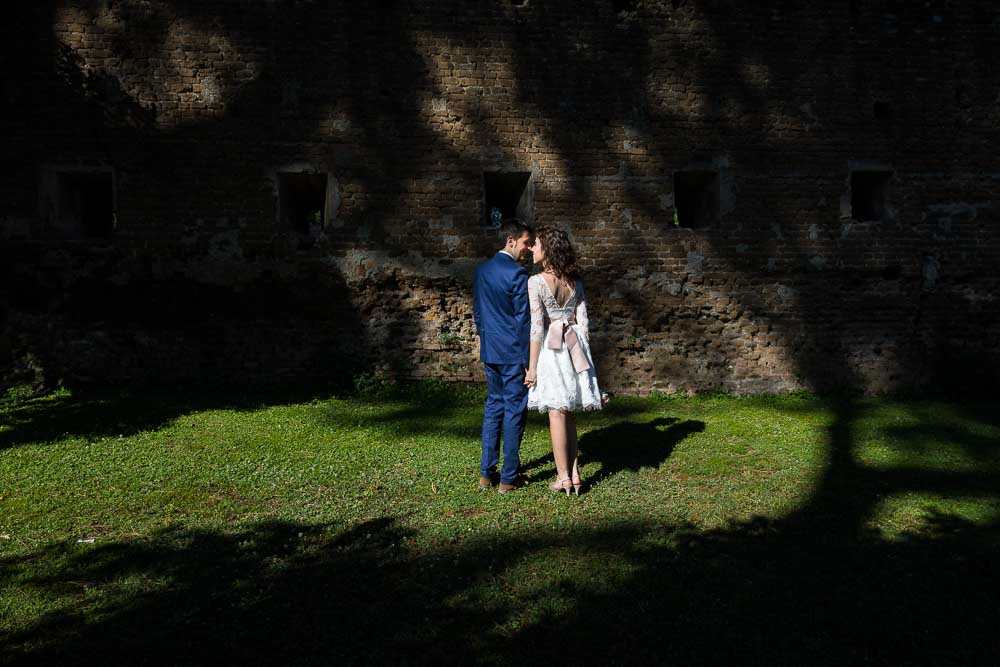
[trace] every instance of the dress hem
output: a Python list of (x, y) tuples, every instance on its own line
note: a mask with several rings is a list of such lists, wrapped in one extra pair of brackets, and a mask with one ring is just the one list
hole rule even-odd
[(541, 413), (546, 413), (552, 410), (567, 412), (583, 412), (598, 411), (602, 409), (602, 406), (598, 404), (593, 404), (577, 406), (551, 406), (547, 405), (529, 404), (528, 407), (529, 410), (536, 410)]

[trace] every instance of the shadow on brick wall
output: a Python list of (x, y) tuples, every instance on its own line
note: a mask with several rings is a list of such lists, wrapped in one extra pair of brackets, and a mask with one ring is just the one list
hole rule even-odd
[(6, 377), (11, 384), (102, 388), (183, 383), (270, 385), (327, 382), (332, 386), (345, 383), (367, 367), (370, 351), (365, 345), (365, 331), (345, 281), (333, 270), (299, 270), (294, 276), (278, 275), (258, 266), (245, 266), (257, 275), (241, 276), (238, 287), (203, 282), (179, 272), (170, 276), (152, 276), (147, 265), (120, 256), (99, 258), (103, 265), (80, 273), (43, 276), (39, 282), (30, 282), (35, 276), (22, 276), (8, 284), (14, 293), (7, 315), (9, 350), (14, 366)]
[[(875, 67), (882, 57), (862, 50), (850, 51), (850, 72), (831, 70), (856, 33), (868, 39), (884, 39), (869, 13), (830, 8), (825, 32), (802, 32), (811, 15), (797, 8), (748, 8), (737, 18), (700, 1), (650, 7), (632, 3), (599, 3), (581, 10), (574, 2), (469, 7), (457, 2), (424, 7), (416, 3), (272, 6), (247, 14), (185, 0), (164, 8), (121, 5), (125, 27), (104, 46), (123, 60), (143, 60), (166, 42), (173, 21), (231, 40), (234, 48), (268, 55), (250, 77), (224, 91), (225, 105), (207, 110), (196, 121), (156, 130), (155, 110), (129, 95), (114, 75), (83, 69), (74, 53), (53, 36), (54, 3), (16, 9), (22, 29), (3, 48), (27, 54), (38, 86), (10, 96), (56, 139), (103, 158), (125, 176), (142, 174), (161, 181), (183, 177), (186, 164), (218, 160), (219, 145), (244, 144), (239, 150), (226, 148), (225, 169), (209, 187), (190, 182), (191, 211), (216, 208), (230, 226), (239, 218), (213, 196), (212, 188), (228, 188), (261, 155), (250, 148), (266, 136), (272, 144), (268, 159), (302, 158), (303, 144), (368, 194), (330, 232), (329, 246), (277, 252), (275, 270), (346, 248), (375, 249), (418, 276), (427, 266), (407, 253), (415, 238), (385, 224), (407, 218), (403, 183), (441, 169), (458, 179), (483, 171), (483, 156), (459, 149), (420, 117), (426, 94), (437, 86), (420, 46), (421, 34), (444, 38), (476, 54), (480, 32), (505, 26), (511, 59), (510, 105), (538, 109), (545, 122), (542, 139), (554, 146), (567, 173), (570, 193), (581, 216), (593, 216), (600, 176), (620, 179), (621, 207), (640, 213), (652, 231), (646, 234), (609, 233), (624, 259), (596, 265), (587, 280), (599, 315), (620, 320), (638, 334), (667, 326), (659, 301), (638, 289), (617, 306), (608, 294), (617, 289), (622, 267), (681, 244), (651, 183), (696, 158), (717, 157), (735, 142), (752, 148), (759, 164), (740, 165), (747, 171), (831, 143), (849, 155), (858, 137), (885, 155), (906, 150), (908, 118), (895, 115), (889, 125), (866, 118), (868, 97), (883, 80)], [(770, 326), (794, 359), (799, 385), (814, 389), (964, 386), (950, 359), (979, 359), (963, 368), (997, 368), (998, 349), (963, 332), (956, 347), (932, 315), (919, 267), (877, 267), (872, 272), (808, 262), (809, 248), (791, 210), (779, 206), (746, 214), (769, 219), (789, 263), (767, 268), (771, 230), (700, 235), (692, 252), (706, 264), (704, 275), (685, 276), (685, 286), (728, 292), (747, 325)], [(669, 373), (727, 387), (737, 352), (730, 349), (679, 355), (630, 348), (628, 341), (595, 341), (612, 368), (635, 351), (651, 357), (670, 356)], [(769, 111), (814, 123), (797, 78), (802, 53), (812, 53), (819, 67), (809, 80), (816, 107), (837, 107), (837, 95), (855, 96), (865, 108), (843, 122), (810, 134), (774, 131)], [(191, 264), (216, 260), (197, 246), (145, 285), (153, 294), (220, 291), (200, 282)], [(464, 119), (472, 145), (492, 150), (505, 142), (471, 100)], [(670, 107), (648, 84), (650, 77), (689, 82), (696, 103)], [(758, 305), (757, 285), (787, 286), (791, 322)], [(964, 48), (974, 77), (988, 76), (973, 66), (996, 50), (981, 29)], [(627, 141), (643, 148), (642, 156), (608, 154), (608, 123), (622, 126)], [(18, 286), (52, 305), (49, 318), (67, 305), (62, 286), (52, 293), (31, 286), (36, 276), (27, 274)], [(333, 112), (345, 118), (353, 130), (350, 142), (319, 141)], [(674, 21), (691, 23), (711, 50), (657, 31)], [(252, 304), (237, 292), (218, 296), (212, 309), (229, 314)], [(393, 321), (394, 332), (411, 339), (422, 325), (418, 313), (406, 313)], [(94, 303), (84, 298), (62, 328), (85, 332), (92, 318), (74, 316)], [(143, 311), (143, 298), (119, 288), (120, 311)], [(106, 3), (82, 1), (72, 5), (92, 19), (110, 10)], [(71, 252), (63, 256), (73, 267), (99, 276), (102, 269)], [(308, 285), (292, 280), (285, 295), (295, 305)], [(23, 149), (38, 161), (57, 146), (43, 144)], [(981, 327), (992, 333), (999, 324), (995, 313), (985, 308)], [(782, 37), (795, 46), (797, 59), (773, 45)], [(217, 344), (207, 339), (207, 369), (219, 355)], [(361, 339), (351, 319), (341, 338)], [(686, 130), (693, 122), (709, 127), (695, 138)], [(434, 233), (429, 231), (423, 251), (433, 257)], [(746, 235), (744, 252), (728, 237)], [(668, 53), (672, 71), (662, 72), (662, 53)], [(714, 336), (692, 324), (692, 337)], [(995, 371), (974, 378), (995, 384)], [(267, 267), (251, 264), (244, 269), (260, 275)], [(942, 349), (961, 349), (941, 363)], [(309, 331), (322, 348), (324, 331)], [(258, 360), (263, 370), (275, 362), (265, 356)], [(166, 78), (180, 65), (166, 61)], [(458, 272), (451, 279), (457, 286), (467, 277)], [(897, 317), (879, 317), (889, 308)], [(150, 224), (161, 224), (152, 210)], [(271, 338), (262, 347), (281, 345)]]

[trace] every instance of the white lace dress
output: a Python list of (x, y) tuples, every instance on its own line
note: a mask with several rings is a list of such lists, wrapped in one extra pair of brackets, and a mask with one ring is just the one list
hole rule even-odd
[(589, 346), (587, 305), (582, 281), (577, 280), (573, 292), (563, 306), (558, 303), (541, 274), (529, 277), (528, 288), (531, 316), (531, 340), (542, 342), (536, 369), (536, 384), (528, 390), (528, 408), (544, 412), (552, 409), (574, 411), (602, 409), (601, 394)]

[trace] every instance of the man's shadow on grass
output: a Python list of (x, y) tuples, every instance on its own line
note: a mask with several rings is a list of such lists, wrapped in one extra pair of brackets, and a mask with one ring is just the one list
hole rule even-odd
[[(624, 470), (638, 471), (643, 468), (657, 468), (667, 460), (680, 442), (693, 433), (704, 432), (706, 423), (696, 420), (679, 420), (673, 417), (660, 417), (648, 422), (625, 421), (585, 433), (579, 439), (579, 446), (581, 465), (585, 466), (592, 462), (598, 462), (600, 467), (597, 473), (587, 475), (586, 486), (594, 486)], [(551, 453), (526, 463), (521, 468), (526, 473), (546, 466), (554, 460)], [(528, 482), (537, 481), (548, 472), (538, 472), (528, 478)]]

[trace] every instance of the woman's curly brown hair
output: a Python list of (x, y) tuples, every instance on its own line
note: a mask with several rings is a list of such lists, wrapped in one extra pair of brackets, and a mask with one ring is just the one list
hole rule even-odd
[(567, 234), (562, 230), (551, 227), (540, 227), (535, 232), (536, 238), (541, 240), (544, 253), (544, 264), (546, 269), (552, 271), (558, 278), (569, 281), (574, 281), (580, 276), (575, 252)]

